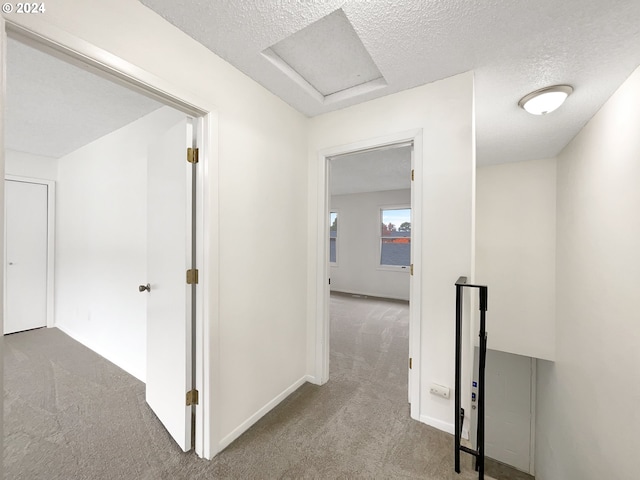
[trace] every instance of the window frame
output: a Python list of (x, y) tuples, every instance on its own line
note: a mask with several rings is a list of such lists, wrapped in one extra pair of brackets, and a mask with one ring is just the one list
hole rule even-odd
[[(340, 214), (339, 209), (329, 209), (329, 250), (328, 254), (329, 264), (330, 267), (339, 267), (339, 235), (340, 223), (339, 225)], [(331, 262), (331, 256), (330, 252), (331, 246), (331, 215), (336, 213), (336, 219), (338, 219), (338, 223), (336, 231), (335, 251), (336, 253), (335, 258), (335, 262)]]
[(390, 210), (410, 210), (410, 223), (413, 224), (413, 211), (410, 204), (401, 204), (399, 205), (387, 205), (379, 206), (378, 223), (378, 257), (376, 268), (375, 270), (401, 272), (410, 272), (410, 267), (412, 260), (412, 235), (409, 236), (410, 251), (409, 264), (405, 266), (403, 265), (390, 265), (382, 264), (382, 247), (384, 238), (393, 238), (391, 237), (383, 237), (382, 231), (383, 217), (383, 212)]

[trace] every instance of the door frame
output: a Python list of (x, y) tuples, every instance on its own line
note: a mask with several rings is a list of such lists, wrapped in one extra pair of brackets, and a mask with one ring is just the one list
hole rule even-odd
[(413, 146), (411, 164), (414, 174), (411, 191), (412, 222), (411, 259), (414, 266), (414, 274), (411, 278), (410, 283), (409, 356), (412, 360), (412, 368), (408, 369), (409, 375), (409, 395), (411, 418), (420, 420), (421, 387), (421, 314), (422, 254), (421, 250), (422, 240), (422, 162), (417, 160), (423, 158), (423, 129), (415, 129), (325, 149), (318, 153), (318, 179), (317, 242), (316, 263), (319, 276), (316, 293), (317, 298), (316, 311), (316, 332), (315, 381), (321, 385), (329, 381), (330, 339), (329, 298), (330, 293), (329, 280), (330, 271), (329, 262), (329, 232), (328, 217), (330, 209), (329, 176), (330, 165), (329, 161), (332, 157), (411, 142)]
[[(196, 258), (199, 271), (199, 282), (196, 286), (195, 320), (195, 361), (193, 366), (200, 400), (196, 406), (195, 439), (195, 451), (197, 455), (209, 459), (217, 453), (219, 418), (213, 412), (214, 385), (219, 383), (219, 364), (213, 352), (218, 351), (219, 300), (218, 265), (217, 259), (219, 250), (218, 217), (218, 114), (216, 106), (169, 82), (126, 61), (82, 39), (43, 22), (30, 23), (28, 18), (16, 18), (8, 19), (0, 16), (0, 32), (3, 55), (0, 71), (6, 71), (6, 41), (7, 35), (31, 46), (159, 101), (197, 119), (197, 141), (200, 151), (196, 180)], [(6, 91), (5, 78), (2, 74), (0, 81), (0, 126), (4, 127), (4, 110)], [(4, 147), (0, 151), (0, 171), (4, 170)], [(5, 200), (0, 199), (0, 208)]]
[[(47, 266), (46, 305), (46, 327), (51, 328), (55, 326), (54, 310), (55, 276), (55, 197), (55, 181), (45, 179), (6, 174), (5, 181), (12, 181), (44, 185), (47, 187)], [(6, 299), (6, 265), (5, 267), (4, 295)], [(4, 316), (6, 317), (6, 305), (3, 305)], [(5, 233), (5, 250), (6, 248), (6, 230)]]

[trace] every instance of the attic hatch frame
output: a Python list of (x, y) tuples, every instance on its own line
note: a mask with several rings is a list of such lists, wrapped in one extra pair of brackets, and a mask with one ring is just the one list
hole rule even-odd
[[(196, 261), (200, 271), (200, 282), (196, 285), (195, 324), (193, 329), (195, 385), (204, 401), (195, 406), (195, 436), (194, 449), (198, 456), (210, 459), (219, 452), (219, 416), (213, 412), (212, 400), (219, 375), (219, 365), (211, 351), (218, 351), (217, 345), (219, 318), (219, 292), (217, 263), (210, 261), (218, 257), (218, 178), (215, 174), (218, 169), (218, 153), (217, 148), (218, 116), (217, 107), (195, 96), (190, 92), (148, 72), (80, 38), (44, 23), (32, 23), (27, 15), (10, 19), (0, 16), (0, 49), (1, 53), (0, 77), (0, 169), (4, 170), (4, 110), (6, 91), (6, 52), (7, 36), (160, 102), (195, 118), (197, 122), (196, 131), (202, 161), (196, 177), (195, 217), (196, 221)], [(0, 209), (5, 201), (0, 197)]]
[(412, 233), (411, 244), (417, 246), (411, 250), (411, 263), (417, 267), (412, 269), (410, 284), (409, 357), (407, 361), (409, 386), (408, 391), (411, 418), (426, 423), (421, 414), (421, 360), (422, 343), (421, 328), (422, 254), (420, 246), (422, 241), (422, 220), (423, 130), (419, 128), (325, 149), (318, 152), (317, 161), (317, 182), (318, 200), (316, 213), (317, 217), (316, 280), (315, 341), (314, 375), (308, 381), (322, 386), (329, 380), (330, 338), (329, 302), (330, 292), (329, 240), (330, 184), (330, 160), (336, 157), (368, 151), (412, 145), (411, 166), (413, 178), (411, 182)]

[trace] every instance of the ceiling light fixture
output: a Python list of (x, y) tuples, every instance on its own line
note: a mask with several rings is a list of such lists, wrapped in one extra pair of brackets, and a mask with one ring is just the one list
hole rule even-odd
[(573, 92), (573, 87), (566, 85), (555, 85), (537, 90), (523, 97), (517, 104), (529, 113), (536, 115), (543, 115), (552, 112), (561, 106), (569, 95)]

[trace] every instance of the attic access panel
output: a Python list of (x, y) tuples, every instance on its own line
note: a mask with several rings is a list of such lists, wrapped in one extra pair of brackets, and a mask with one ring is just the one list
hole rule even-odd
[(306, 83), (305, 87), (309, 87), (317, 93), (316, 97), (321, 101), (331, 100), (333, 95), (341, 93), (341, 98), (358, 95), (388, 85), (352, 25), (342, 10), (339, 9), (311, 24), (268, 48), (262, 53), (287, 75), (298, 83)]

